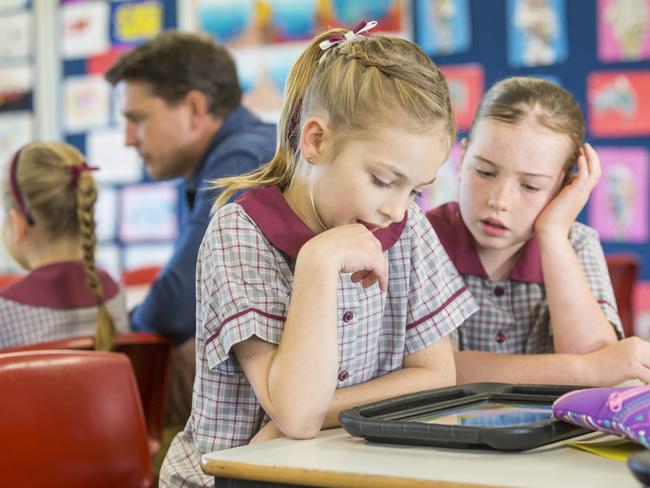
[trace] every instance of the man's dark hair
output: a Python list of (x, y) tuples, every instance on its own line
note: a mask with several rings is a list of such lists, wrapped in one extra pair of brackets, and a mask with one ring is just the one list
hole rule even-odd
[(121, 81), (147, 82), (151, 87), (154, 94), (172, 105), (178, 104), (190, 90), (198, 90), (207, 97), (209, 112), (216, 117), (222, 118), (235, 108), (240, 105), (242, 94), (233, 57), (224, 48), (207, 35), (169, 30), (162, 33), (155, 38), (125, 54), (106, 72), (105, 79), (114, 86)]

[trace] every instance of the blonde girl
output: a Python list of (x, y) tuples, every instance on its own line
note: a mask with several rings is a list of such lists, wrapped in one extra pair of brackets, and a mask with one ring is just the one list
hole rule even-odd
[(95, 248), (96, 244), (94, 210), (97, 193), (95, 182), (89, 171), (96, 168), (88, 166), (82, 154), (72, 146), (63, 143), (45, 142), (28, 144), (16, 153), (9, 164), (3, 190), (3, 200), (5, 211), (2, 233), (4, 243), (11, 256), (29, 273), (16, 283), (0, 290), (0, 347), (5, 348), (86, 335), (94, 335), (96, 350), (111, 350), (115, 329), (128, 330), (128, 321), (123, 293), (106, 272), (95, 269)]
[[(443, 250), (425, 217), (413, 202), (421, 188), (433, 181), (456, 136), (447, 85), (439, 70), (416, 45), (403, 39), (364, 35), (375, 23), (363, 23), (350, 32), (337, 28), (314, 38), (291, 70), (287, 83), (275, 157), (258, 171), (243, 176), (217, 180), (213, 186), (223, 189), (200, 249), (197, 268), (197, 368), (192, 413), (184, 431), (173, 442), (161, 470), (161, 486), (206, 486), (213, 482), (200, 471), (200, 454), (285, 435), (294, 438), (310, 438), (323, 429), (338, 425), (338, 412), (354, 405), (454, 383), (455, 373), (449, 334), (476, 310), (476, 305)], [(247, 190), (235, 203), (223, 205), (236, 191)]]

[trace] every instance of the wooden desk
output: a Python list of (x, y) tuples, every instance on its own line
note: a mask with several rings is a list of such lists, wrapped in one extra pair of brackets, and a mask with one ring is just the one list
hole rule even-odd
[(203, 468), (205, 472), (218, 478), (231, 478), (313, 486), (344, 487), (364, 486), (381, 488), (422, 487), (460, 487), (479, 486), (576, 488), (583, 487), (623, 488), (640, 486), (624, 463), (602, 458), (559, 443), (520, 453), (507, 453), (491, 451), (463, 450), (376, 444), (352, 437), (340, 428), (321, 432), (315, 439), (299, 441), (282, 438), (251, 446), (245, 446), (203, 455)]

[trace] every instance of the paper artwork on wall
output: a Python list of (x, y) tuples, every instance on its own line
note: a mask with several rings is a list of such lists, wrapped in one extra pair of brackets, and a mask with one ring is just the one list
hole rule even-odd
[(175, 184), (169, 183), (153, 183), (129, 186), (122, 189), (121, 200), (120, 239), (127, 243), (147, 241), (171, 241), (177, 236), (178, 190)]
[(82, 58), (101, 53), (109, 49), (109, 36), (108, 32), (109, 18), (109, 4), (105, 2), (96, 2), (89, 2), (66, 3), (61, 8), (62, 52), (64, 59), (73, 59)]
[(33, 122), (32, 113), (25, 111), (11, 112), (0, 113), (0, 167), (2, 174), (6, 174), (5, 172), (8, 164), (14, 153), (23, 145), (29, 142), (33, 136)]
[(591, 194), (588, 207), (589, 224), (599, 232), (600, 239), (604, 241), (631, 242), (644, 242), (648, 240), (648, 177), (648, 152), (646, 148), (599, 147), (597, 150), (600, 158), (602, 169), (601, 178)]
[(429, 56), (455, 54), (465, 51), (470, 48), (471, 38), (471, 19), (468, 0), (415, 0), (415, 41)]
[(0, 24), (2, 27), (0, 30), (0, 62), (25, 61), (31, 57), (32, 53), (32, 20), (30, 11), (25, 10), (9, 15), (4, 15), (0, 17)]
[(457, 126), (461, 130), (466, 130), (470, 128), (477, 108), (479, 104), (484, 91), (484, 76), (483, 67), (478, 64), (468, 64), (464, 65), (455, 65), (439, 66), (442, 72), (447, 80), (455, 113)]
[(106, 241), (115, 239), (116, 235), (116, 220), (118, 209), (118, 202), (115, 188), (107, 186), (98, 186), (98, 195), (95, 208), (96, 234), (98, 241)]
[(143, 164), (135, 149), (124, 144), (124, 132), (117, 128), (106, 128), (90, 132), (87, 136), (86, 155), (90, 163), (101, 168), (94, 175), (99, 183), (130, 183), (140, 181), (144, 174)]
[(64, 101), (64, 126), (67, 134), (85, 132), (93, 128), (106, 126), (109, 122), (110, 108), (110, 85), (99, 75), (92, 76), (72, 76), (66, 78), (63, 85)]
[(650, 71), (611, 71), (607, 72), (594, 72), (589, 75), (587, 81), (587, 92), (589, 129), (592, 135), (605, 137), (610, 136), (633, 136), (650, 135)]
[(154, 37), (162, 31), (164, 20), (164, 12), (162, 3), (157, 0), (132, 0), (125, 2), (111, 2), (111, 8), (110, 37), (113, 46), (129, 47), (138, 45)]
[(110, 274), (116, 282), (120, 283), (121, 272), (122, 268), (121, 263), (121, 252), (119, 247), (114, 244), (99, 244), (96, 249), (96, 261), (97, 267), (104, 270)]
[(598, 28), (598, 56), (601, 61), (606, 62), (635, 61), (646, 59), (650, 59), (650, 0), (598, 0), (597, 8)]
[(270, 122), (277, 122), (282, 102), (282, 94), (289, 70), (304, 49), (304, 43), (293, 43), (291, 44), (278, 45), (272, 48), (268, 47), (255, 48), (238, 50), (234, 54), (240, 82), (244, 93), (243, 98), (243, 104), (263, 119)]
[(567, 57), (568, 51), (566, 27), (566, 6), (564, 0), (507, 0), (508, 59), (511, 66), (516, 67), (544, 66), (563, 62)]
[(30, 109), (31, 95), (33, 87), (32, 67), (26, 64), (13, 66), (0, 68), (0, 110), (4, 111), (8, 110), (25, 109)]
[(436, 177), (436, 181), (422, 192), (422, 196), (417, 199), (417, 203), (425, 212), (429, 210), (451, 201), (457, 201), (458, 197), (458, 176), (462, 151), (462, 147), (460, 143), (456, 143), (453, 147), (448, 158), (439, 169)]
[(0, 13), (9, 12), (21, 9), (24, 9), (28, 7), (28, 0), (2, 0), (0, 3)]
[(164, 244), (133, 244), (126, 247), (124, 255), (124, 269), (126, 270), (149, 266), (157, 266), (164, 267), (171, 257), (173, 253), (173, 244), (168, 243)]
[(235, 49), (288, 42), (307, 41), (315, 34), (333, 27), (342, 26), (353, 28), (362, 20), (375, 20), (379, 23), (376, 31), (405, 35), (409, 30), (408, 16), (403, 0), (266, 0), (262, 1), (248, 0), (197, 0), (197, 22), (201, 30), (208, 33), (230, 48)]

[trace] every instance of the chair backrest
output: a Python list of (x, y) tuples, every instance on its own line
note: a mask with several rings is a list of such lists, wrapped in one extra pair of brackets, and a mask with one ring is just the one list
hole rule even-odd
[[(162, 439), (165, 402), (169, 380), (169, 369), (172, 344), (164, 337), (150, 333), (133, 333), (121, 333), (116, 336), (114, 351), (125, 354), (131, 362), (137, 383), (145, 419), (148, 435), (152, 442), (151, 449), (154, 453)], [(58, 349), (75, 350), (94, 350), (94, 337), (77, 337), (67, 339), (35, 344), (2, 350), (1, 352), (13, 352), (37, 350), (54, 350)]]
[(124, 270), (121, 276), (123, 286), (142, 285), (150, 285), (157, 277), (162, 267), (153, 265), (151, 266), (146, 266)]
[(0, 478), (2, 486), (21, 487), (41, 486), (74, 488), (81, 487), (151, 487), (153, 483), (145, 426), (133, 372), (129, 361), (122, 354), (82, 351), (31, 351), (0, 354), (0, 389), (2, 396), (0, 403), (0, 429), (3, 445), (0, 461)]
[(606, 260), (617, 304), (624, 331), (626, 337), (634, 335), (634, 309), (633, 298), (634, 290), (640, 271), (640, 262), (638, 257), (633, 254), (622, 253), (606, 255)]

